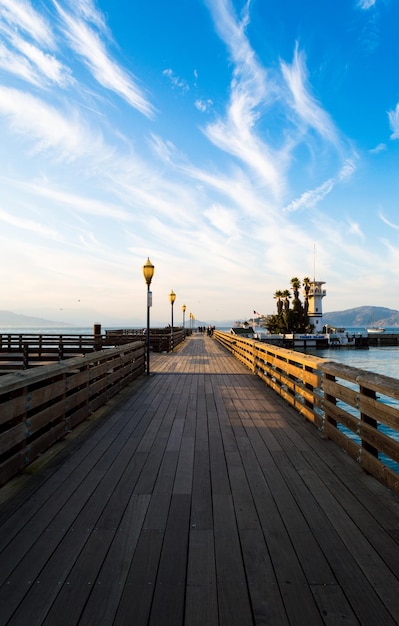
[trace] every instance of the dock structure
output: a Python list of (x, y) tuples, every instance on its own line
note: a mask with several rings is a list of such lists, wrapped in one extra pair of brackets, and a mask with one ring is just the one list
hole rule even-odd
[(125, 389), (78, 437), (75, 433), (59, 450), (47, 453), (51, 460), (34, 464), (0, 490), (0, 625), (78, 625), (245, 626), (255, 624), (312, 624), (396, 625), (399, 621), (399, 502), (393, 492), (365, 473), (343, 450), (327, 439), (213, 338), (194, 334), (172, 353), (152, 355), (151, 374)]

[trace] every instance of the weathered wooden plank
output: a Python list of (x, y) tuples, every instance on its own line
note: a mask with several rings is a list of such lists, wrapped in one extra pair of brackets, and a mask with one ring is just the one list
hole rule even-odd
[[(155, 590), (160, 557), (164, 535), (164, 531), (156, 530), (144, 530), (141, 534), (131, 563), (129, 572), (115, 618), (114, 626), (125, 626), (128, 624), (137, 624), (144, 625), (149, 624), (150, 614), (154, 591)], [(176, 620), (175, 625), (179, 624)]]
[(252, 613), (246, 581), (245, 569), (240, 555), (241, 549), (235, 519), (233, 502), (231, 495), (213, 494), (214, 518), (214, 534), (219, 613), (220, 623), (235, 626), (248, 626), (253, 624)]
[(21, 395), (5, 401), (1, 403), (0, 424), (5, 424), (12, 420), (14, 421), (18, 418), (23, 418), (26, 413), (27, 407), (27, 400), (26, 393), (21, 389)]
[(199, 530), (207, 530), (212, 529), (213, 525), (212, 506), (212, 498), (211, 477), (209, 451), (201, 449), (195, 451), (193, 474), (191, 514), (191, 528)]
[(360, 412), (370, 416), (393, 429), (399, 432), (399, 407), (390, 406), (382, 403), (382, 402), (373, 398), (362, 395), (360, 399)]
[(344, 594), (342, 588), (335, 584), (329, 585), (312, 585), (312, 590), (316, 601), (325, 624), (344, 624), (350, 626), (358, 626), (359, 622), (348, 601)]
[(190, 532), (188, 555), (187, 574), (187, 587), (185, 605), (185, 617), (184, 624), (187, 626), (201, 626), (215, 624), (219, 623), (218, 615), (217, 584), (215, 561), (214, 540), (213, 529), (201, 530), (193, 526)]
[(263, 532), (259, 529), (240, 529), (240, 538), (253, 613), (253, 619), (255, 624), (259, 624), (288, 625), (290, 622), (287, 615), (280, 589), (275, 573), (273, 565)]
[(157, 576), (157, 582), (154, 591), (149, 624), (163, 624), (167, 625), (182, 624), (184, 620), (184, 613), (186, 582), (186, 569), (188, 545), (190, 510), (190, 495), (174, 494), (172, 497), (169, 515), (162, 548)]
[[(44, 624), (53, 625), (68, 626), (72, 623), (87, 624), (111, 624), (118, 606), (132, 558), (139, 538), (150, 497), (149, 495), (133, 495), (124, 510), (123, 505), (126, 501), (127, 494), (123, 494), (120, 489), (114, 500), (124, 495), (119, 512), (114, 501), (110, 502), (109, 509), (96, 526), (68, 578), (47, 616)], [(64, 610), (68, 605), (68, 611)]]

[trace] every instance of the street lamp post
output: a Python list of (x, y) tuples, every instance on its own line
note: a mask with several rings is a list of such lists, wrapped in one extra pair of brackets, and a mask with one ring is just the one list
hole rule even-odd
[(148, 258), (146, 263), (143, 266), (143, 273), (145, 281), (147, 285), (147, 318), (146, 341), (146, 374), (149, 375), (150, 373), (150, 308), (152, 305), (152, 293), (150, 289), (151, 282), (154, 274), (154, 267), (151, 262), (149, 258)]
[(176, 295), (172, 289), (169, 295), (169, 300), (171, 304), (171, 348), (172, 352), (174, 348), (173, 341), (174, 343), (173, 330), (174, 323), (173, 318), (173, 307), (176, 297)]
[(185, 331), (185, 317), (186, 305), (184, 304), (182, 305), (183, 321), (183, 328)]

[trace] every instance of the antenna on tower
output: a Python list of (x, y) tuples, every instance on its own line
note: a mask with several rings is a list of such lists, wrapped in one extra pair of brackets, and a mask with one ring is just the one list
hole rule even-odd
[(314, 242), (314, 281), (312, 282), (315, 282), (315, 275), (316, 259), (316, 245)]

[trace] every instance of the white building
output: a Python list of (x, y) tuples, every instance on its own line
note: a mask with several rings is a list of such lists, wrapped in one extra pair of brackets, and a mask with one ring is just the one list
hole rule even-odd
[[(326, 290), (321, 287), (325, 284), (325, 281), (319, 281), (313, 280), (308, 284), (309, 290), (307, 295), (308, 299), (308, 314), (309, 322), (313, 327), (313, 333), (317, 334), (322, 333), (323, 325), (322, 299), (326, 294)], [(306, 295), (306, 291), (304, 291), (305, 297)]]

